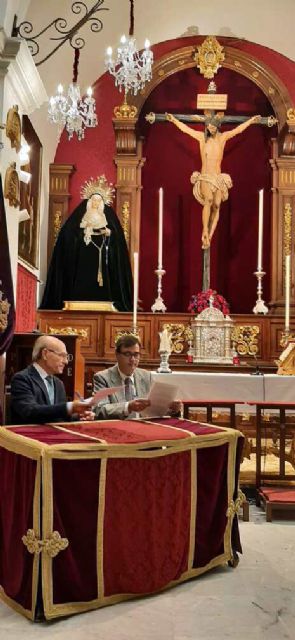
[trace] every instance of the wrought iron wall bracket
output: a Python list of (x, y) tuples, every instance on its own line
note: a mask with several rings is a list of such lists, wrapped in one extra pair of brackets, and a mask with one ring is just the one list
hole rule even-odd
[(103, 28), (102, 20), (94, 16), (95, 13), (102, 11), (108, 11), (108, 8), (102, 6), (105, 0), (97, 0), (90, 10), (83, 1), (76, 1), (72, 3), (71, 9), (73, 14), (82, 16), (80, 19), (72, 28), (68, 29), (68, 24), (66, 18), (57, 18), (52, 21), (38, 33), (34, 34), (32, 22), (24, 21), (18, 25), (16, 24), (17, 20), (17, 16), (15, 16), (12, 32), (12, 37), (19, 37), (23, 39), (27, 42), (33, 58), (38, 55), (40, 51), (40, 47), (37, 41), (41, 37), (52, 28), (60, 35), (51, 36), (50, 40), (55, 41), (59, 41), (50, 53), (36, 63), (36, 66), (39, 66), (49, 59), (59, 48), (68, 41), (74, 49), (81, 49), (85, 46), (85, 41), (83, 37), (78, 35), (79, 30), (88, 22), (90, 22), (90, 28), (92, 32), (99, 33)]

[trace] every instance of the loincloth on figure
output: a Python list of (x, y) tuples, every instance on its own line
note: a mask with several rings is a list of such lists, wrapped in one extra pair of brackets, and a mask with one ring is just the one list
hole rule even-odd
[(193, 185), (193, 192), (194, 196), (199, 203), (203, 205), (206, 203), (202, 195), (201, 190), (201, 183), (205, 182), (211, 187), (213, 195), (218, 189), (221, 193), (222, 202), (228, 199), (228, 191), (232, 186), (232, 182), (231, 177), (227, 174), (223, 173), (219, 174), (203, 174), (197, 171), (192, 174), (190, 180)]

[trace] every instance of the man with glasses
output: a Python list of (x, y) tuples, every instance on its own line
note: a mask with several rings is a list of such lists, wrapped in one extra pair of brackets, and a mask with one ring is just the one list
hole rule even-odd
[(94, 415), (91, 411), (85, 409), (85, 404), (81, 401), (67, 402), (64, 384), (56, 375), (62, 374), (65, 366), (70, 358), (64, 343), (56, 337), (44, 335), (37, 338), (32, 350), (32, 364), (25, 369), (15, 374), (11, 383), (11, 424), (31, 424), (61, 421), (78, 420), (82, 418), (93, 419)]
[(107, 387), (121, 387), (120, 391), (110, 395), (99, 403), (94, 409), (97, 419), (123, 419), (134, 417), (148, 406), (150, 402), (147, 398), (151, 384), (151, 373), (138, 367), (140, 355), (140, 344), (139, 340), (135, 335), (129, 334), (124, 334), (117, 340), (115, 353), (116, 353), (117, 364), (109, 369), (97, 372), (94, 376), (94, 392)]

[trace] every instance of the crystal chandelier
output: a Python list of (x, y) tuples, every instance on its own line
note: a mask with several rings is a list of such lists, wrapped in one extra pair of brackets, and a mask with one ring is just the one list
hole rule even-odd
[(124, 35), (121, 37), (120, 44), (117, 50), (116, 58), (113, 60), (113, 52), (111, 47), (107, 48), (105, 62), (107, 70), (115, 77), (115, 84), (121, 92), (124, 87), (125, 97), (129, 91), (136, 95), (139, 90), (143, 89), (147, 81), (151, 80), (152, 74), (153, 54), (150, 48), (150, 42), (146, 39), (144, 49), (140, 54), (136, 47), (136, 41), (133, 36), (134, 26), (134, 0), (130, 0), (130, 20), (129, 39)]
[(80, 50), (75, 47), (75, 57), (73, 71), (73, 80), (68, 89), (66, 97), (63, 92), (63, 86), (59, 84), (56, 95), (51, 97), (49, 101), (48, 116), (50, 123), (57, 124), (60, 132), (65, 127), (68, 133), (68, 137), (70, 140), (75, 132), (79, 140), (83, 139), (85, 134), (86, 127), (94, 128), (97, 124), (97, 116), (95, 112), (95, 100), (92, 96), (92, 90), (90, 86), (87, 90), (87, 96), (81, 99), (80, 88), (77, 83), (78, 75), (78, 67)]

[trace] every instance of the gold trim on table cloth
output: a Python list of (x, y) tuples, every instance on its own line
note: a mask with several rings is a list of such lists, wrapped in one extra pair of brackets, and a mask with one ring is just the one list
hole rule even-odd
[(191, 448), (191, 503), (190, 526), (189, 551), (188, 556), (188, 571), (192, 570), (194, 558), (195, 549), (196, 527), (197, 498), (197, 452), (195, 448)]
[(103, 601), (104, 597), (104, 559), (103, 555), (104, 543), (104, 526), (105, 504), (106, 475), (107, 467), (107, 458), (105, 457), (101, 459), (99, 485), (99, 499), (98, 503), (97, 526), (97, 538), (96, 542), (97, 554), (97, 587), (98, 601)]

